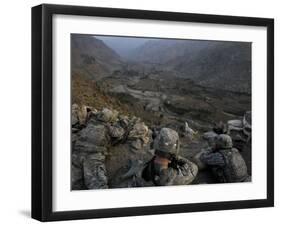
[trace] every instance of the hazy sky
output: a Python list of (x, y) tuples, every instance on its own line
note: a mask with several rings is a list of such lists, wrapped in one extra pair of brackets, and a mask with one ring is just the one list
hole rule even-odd
[(152, 40), (148, 38), (125, 37), (111, 36), (93, 36), (96, 38), (101, 40), (107, 45), (114, 50), (121, 56), (123, 57), (127, 57), (129, 52), (134, 49), (142, 45), (147, 41)]

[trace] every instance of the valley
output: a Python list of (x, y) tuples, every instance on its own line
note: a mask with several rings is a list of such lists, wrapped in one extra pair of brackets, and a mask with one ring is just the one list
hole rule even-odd
[[(96, 37), (86, 37), (79, 35), (72, 37), (72, 103), (89, 105), (99, 110), (104, 107), (115, 109), (124, 114), (141, 118), (151, 130), (167, 127), (177, 130), (181, 137), (181, 154), (185, 157), (192, 159), (198, 152), (207, 147), (207, 142), (202, 139), (202, 134), (212, 129), (214, 125), (220, 121), (224, 123), (233, 119), (242, 119), (246, 111), (251, 111), (251, 64), (250, 60), (251, 52), (250, 44), (246, 43), (205, 42), (201, 45), (195, 41), (158, 41), (154, 40), (146, 42), (131, 52), (127, 58), (122, 57)], [(196, 132), (196, 136), (192, 138), (183, 135), (183, 128), (186, 122)], [(251, 168), (251, 162), (250, 147), (246, 147), (244, 154), (248, 167)], [(200, 175), (198, 183), (209, 182), (210, 178), (207, 172)]]

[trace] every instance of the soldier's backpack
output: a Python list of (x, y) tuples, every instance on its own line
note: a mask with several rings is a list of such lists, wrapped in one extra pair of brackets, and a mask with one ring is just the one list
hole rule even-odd
[(223, 169), (224, 178), (226, 182), (241, 182), (245, 180), (248, 176), (246, 163), (245, 162), (243, 158), (237, 149), (233, 148), (231, 150), (227, 149), (218, 151), (224, 156), (224, 158), (226, 163)]

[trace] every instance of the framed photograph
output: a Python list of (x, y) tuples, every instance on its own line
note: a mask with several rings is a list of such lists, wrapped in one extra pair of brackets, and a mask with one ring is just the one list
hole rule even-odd
[(157, 214), (264, 207), (274, 206), (274, 19), (137, 10), (42, 4), (32, 8), (32, 217), (41, 221), (47, 221)]

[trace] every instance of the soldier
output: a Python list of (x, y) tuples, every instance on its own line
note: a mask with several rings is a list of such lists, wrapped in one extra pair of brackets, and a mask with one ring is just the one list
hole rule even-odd
[(114, 131), (115, 138), (123, 135), (122, 129), (116, 128), (112, 124), (116, 119), (119, 113), (105, 108), (103, 110), (97, 113), (88, 119), (84, 129), (82, 129), (77, 136), (75, 142), (73, 142), (72, 162), (72, 189), (76, 190), (83, 189), (97, 189), (108, 188), (108, 184), (107, 171), (105, 165), (105, 157), (107, 153), (107, 150), (111, 143), (111, 136)]
[(93, 121), (90, 121), (85, 128), (80, 131), (78, 137), (73, 146), (72, 159), (72, 189), (76, 190), (83, 189), (91, 189), (108, 188), (105, 164), (105, 156), (109, 142), (109, 138), (107, 129), (105, 125), (101, 124), (97, 124)]
[[(152, 133), (145, 124), (136, 118), (129, 120), (128, 118), (120, 116), (118, 112), (105, 109), (92, 115), (87, 119), (87, 123), (84, 128), (76, 133), (76, 138), (73, 142), (72, 161), (72, 189), (76, 190), (87, 189), (102, 189), (110, 187), (127, 187), (180, 184), (190, 184), (198, 172), (196, 165), (183, 158), (178, 156), (179, 144), (179, 138), (177, 132), (166, 128), (161, 130), (156, 137), (156, 141), (154, 146), (156, 150), (154, 158), (153, 155), (149, 150)], [(108, 154), (109, 150), (110, 147), (110, 154)]]
[[(142, 181), (138, 181), (141, 177), (140, 173), (142, 169), (144, 164), (151, 159), (153, 155), (150, 150), (150, 142), (152, 141), (151, 132), (147, 126), (142, 122), (133, 119), (128, 122), (127, 127), (121, 124), (119, 120), (120, 125), (124, 127), (125, 133), (122, 138), (119, 142), (111, 146), (110, 153), (107, 159), (107, 169), (109, 181), (109, 186), (113, 188), (146, 186)], [(140, 176), (138, 179), (136, 175)]]
[(214, 126), (212, 130), (204, 133), (203, 135), (203, 139), (207, 141), (210, 146), (216, 136), (220, 134), (227, 134), (232, 138), (233, 146), (240, 151), (246, 150), (248, 149), (247, 147), (251, 146), (251, 115), (251, 111), (247, 111), (244, 116), (243, 119), (238, 119), (230, 120), (225, 124), (221, 121)]
[[(150, 140), (149, 137), (150, 132), (148, 128), (144, 123), (137, 120), (130, 120), (123, 116), (119, 115), (117, 111), (111, 110), (104, 108), (103, 110), (90, 115), (84, 128), (75, 134), (75, 139), (73, 140), (72, 163), (72, 189), (76, 190), (87, 189), (101, 189), (118, 186), (119, 181), (115, 182), (112, 174), (118, 173), (118, 166), (121, 164), (127, 165), (127, 160), (133, 162), (137, 159), (140, 161), (147, 161), (151, 156), (146, 150), (149, 145)], [(113, 148), (121, 153), (117, 153), (108, 155), (109, 149), (111, 152)], [(126, 186), (131, 186), (130, 184)]]
[(212, 169), (213, 174), (218, 182), (222, 183), (243, 182), (250, 181), (251, 179), (247, 172), (247, 167), (245, 162), (243, 158), (237, 149), (233, 147), (232, 140), (230, 136), (225, 134), (220, 134), (215, 137), (213, 147), (207, 151), (201, 154), (200, 161), (205, 164)]
[(188, 160), (178, 155), (180, 146), (178, 133), (172, 129), (166, 128), (162, 128), (157, 136), (154, 141), (154, 146), (155, 154), (153, 158), (149, 162), (145, 164), (144, 168), (142, 171), (142, 178), (146, 181), (152, 181), (154, 185), (158, 186), (171, 185), (186, 185), (191, 183), (194, 179), (198, 173), (198, 169), (196, 165)]

